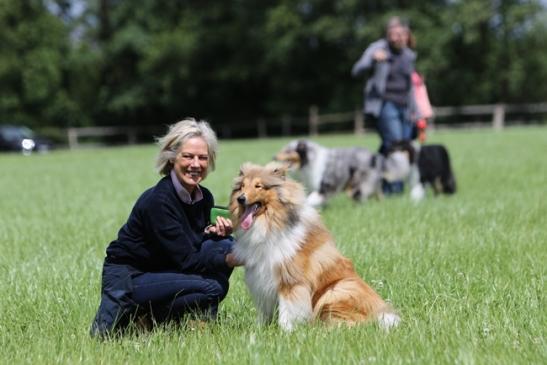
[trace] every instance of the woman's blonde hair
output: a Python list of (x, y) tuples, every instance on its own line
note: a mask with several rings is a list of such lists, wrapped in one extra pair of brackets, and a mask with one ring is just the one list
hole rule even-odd
[(215, 133), (206, 121), (197, 121), (193, 118), (187, 118), (170, 126), (166, 135), (157, 139), (157, 142), (160, 147), (160, 151), (157, 158), (156, 167), (159, 173), (163, 175), (168, 175), (173, 167), (179, 148), (183, 145), (190, 139), (196, 137), (202, 138), (206, 143), (208, 147), (209, 166), (207, 172), (215, 170), (215, 162), (218, 145), (217, 137)]

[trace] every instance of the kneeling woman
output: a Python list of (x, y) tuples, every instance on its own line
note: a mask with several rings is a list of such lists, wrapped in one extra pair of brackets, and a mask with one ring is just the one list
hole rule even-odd
[(103, 265), (101, 303), (91, 327), (91, 335), (96, 336), (109, 336), (114, 330), (122, 329), (136, 318), (149, 318), (158, 323), (180, 319), (185, 313), (196, 313), (208, 319), (215, 319), (219, 303), (226, 296), (233, 267), (238, 265), (232, 253), (232, 222), (219, 216), (215, 225), (210, 225), (209, 216), (214, 203), (212, 194), (199, 184), (215, 166), (217, 140), (214, 132), (207, 123), (188, 119), (172, 125), (166, 135), (159, 140), (160, 150), (156, 167), (164, 177), (153, 187), (145, 191), (138, 199), (127, 221), (120, 230), (117, 239), (111, 242), (106, 251), (106, 257)]

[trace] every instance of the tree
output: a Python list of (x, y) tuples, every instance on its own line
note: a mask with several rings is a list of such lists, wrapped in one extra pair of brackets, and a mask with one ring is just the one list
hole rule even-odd
[(68, 45), (66, 41), (66, 31), (61, 21), (47, 10), (43, 2), (30, 0), (14, 2), (5, 0), (0, 0), (0, 86), (0, 115), (3, 122), (20, 123), (32, 126), (41, 124), (52, 125), (69, 125), (71, 116), (77, 114), (78, 107), (67, 93), (65, 88), (66, 64), (64, 57), (68, 50)]
[(368, 44), (383, 36), (385, 21), (394, 14), (408, 18), (417, 40), (417, 67), (426, 77), (432, 101), (436, 106), (501, 102), (531, 102), (547, 100), (547, 57), (545, 49), (547, 37), (545, 4), (538, 0), (468, 0), (464, 1), (432, 0), (417, 2), (398, 0), (377, 1), (353, 0), (334, 1), (322, 0), (203, 1), (109, 0), (24, 0), (16, 2), (0, 0), (0, 116), (5, 120), (32, 125), (165, 125), (186, 116), (206, 118), (216, 125), (253, 121), (259, 118), (278, 118), (284, 115), (304, 116), (312, 103), (324, 111), (348, 111), (361, 104), (363, 81), (350, 78), (350, 69)]

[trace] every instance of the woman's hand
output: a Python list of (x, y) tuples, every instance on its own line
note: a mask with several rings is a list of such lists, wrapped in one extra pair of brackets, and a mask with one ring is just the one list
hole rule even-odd
[(216, 220), (216, 224), (214, 225), (208, 226), (205, 231), (205, 233), (211, 234), (215, 234), (222, 237), (229, 236), (233, 231), (233, 226), (231, 221), (229, 218), (225, 218), (221, 216), (218, 216)]
[(382, 62), (387, 60), (388, 56), (388, 55), (386, 51), (382, 49), (379, 49), (375, 51), (373, 55), (373, 59), (378, 62)]

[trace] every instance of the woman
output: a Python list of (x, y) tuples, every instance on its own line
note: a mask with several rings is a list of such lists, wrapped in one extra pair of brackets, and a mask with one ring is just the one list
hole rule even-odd
[(159, 139), (160, 151), (157, 161), (157, 169), (164, 177), (153, 187), (145, 191), (138, 199), (127, 221), (120, 230), (117, 239), (111, 242), (107, 249), (103, 267), (101, 303), (91, 328), (92, 336), (106, 336), (126, 326), (133, 320), (151, 319), (157, 323), (180, 319), (186, 313), (197, 313), (206, 318), (212, 319), (216, 317), (219, 302), (226, 296), (233, 267), (239, 265), (232, 253), (232, 222), (219, 216), (215, 225), (210, 225), (209, 216), (214, 203), (212, 194), (200, 184), (215, 166), (217, 140), (214, 132), (206, 122), (186, 119), (171, 126), (167, 134)]
[[(411, 75), (414, 70), (414, 65), (416, 57), (415, 53), (407, 47), (408, 36), (407, 27), (399, 17), (392, 17), (386, 25), (386, 37), (369, 45), (360, 58), (354, 65), (352, 69), (352, 76), (358, 76), (365, 75), (367, 79), (364, 92), (364, 113), (375, 120), (381, 140), (380, 153), (386, 155), (391, 149), (394, 143), (403, 140), (410, 140), (412, 129), (412, 119), (416, 114), (416, 108), (411, 80)], [(384, 182), (383, 189), (385, 194), (392, 194), (402, 193), (404, 187), (402, 181), (392, 183)]]

